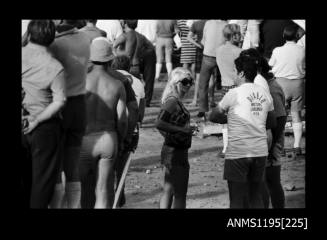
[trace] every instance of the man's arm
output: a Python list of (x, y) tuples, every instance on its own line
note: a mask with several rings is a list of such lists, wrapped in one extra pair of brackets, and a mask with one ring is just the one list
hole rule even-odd
[(117, 106), (117, 128), (119, 143), (120, 143), (125, 139), (127, 132), (127, 123), (128, 125), (126, 106), (126, 93), (124, 88), (123, 85), (121, 85), (120, 94)]
[(218, 103), (217, 107), (213, 108), (212, 110), (209, 114), (209, 121), (216, 123), (222, 124), (226, 124), (227, 122), (227, 118), (226, 111), (221, 107), (219, 103)]
[(132, 137), (133, 133), (138, 121), (139, 110), (138, 109), (137, 100), (127, 103), (127, 110), (128, 122), (127, 133), (125, 138), (125, 142), (130, 143), (128, 142), (132, 140)]
[(203, 45), (196, 42), (193, 38), (195, 35), (192, 31), (189, 31), (187, 38), (188, 41), (197, 47), (201, 49), (203, 48)]
[(115, 41), (114, 40), (113, 47), (116, 51), (118, 47), (126, 42), (126, 38), (125, 34), (121, 34)]
[(34, 118), (30, 118), (32, 117), (30, 116), (23, 117), (27, 119), (28, 119), (29, 123), (28, 127), (24, 130), (24, 134), (27, 134), (34, 130), (36, 126), (45, 121), (52, 118), (53, 116), (59, 112), (59, 111), (64, 105), (66, 101), (65, 89), (64, 78), (64, 70), (62, 69), (57, 75), (53, 81), (51, 85), (52, 94), (53, 100), (39, 115)]

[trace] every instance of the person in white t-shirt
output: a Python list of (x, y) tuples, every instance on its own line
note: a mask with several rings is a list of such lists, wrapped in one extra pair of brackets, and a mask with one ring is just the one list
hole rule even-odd
[(157, 20), (140, 20), (139, 18), (137, 26), (135, 30), (136, 31), (144, 35), (155, 47), (156, 37), (156, 28)]
[[(224, 95), (232, 88), (236, 87), (235, 82), (237, 76), (234, 62), (236, 58), (238, 58), (242, 50), (238, 45), (239, 45), (241, 38), (241, 34), (239, 25), (235, 24), (227, 24), (223, 30), (223, 34), (226, 40), (224, 44), (220, 46), (216, 49), (216, 61), (219, 68), (221, 74), (222, 88), (222, 94)], [(227, 124), (223, 124), (222, 128), (223, 140), (223, 149), (220, 155), (223, 157), (226, 151), (227, 147), (227, 141), (228, 137)]]
[(101, 29), (105, 31), (107, 33), (107, 37), (110, 42), (112, 43), (123, 33), (123, 29), (119, 20), (115, 20), (109, 19), (111, 20), (106, 19), (108, 20), (97, 20), (96, 26)]
[(209, 121), (214, 121), (227, 111), (228, 131), (228, 143), (225, 156), (224, 177), (228, 182), (230, 202), (230, 208), (263, 208), (263, 204), (261, 195), (261, 191), (264, 181), (264, 175), (268, 152), (268, 148), (266, 128), (266, 124), (268, 112), (274, 110), (272, 98), (265, 89), (258, 85), (253, 83), (254, 79), (257, 74), (258, 68), (254, 58), (247, 56), (239, 56), (235, 61), (235, 65), (238, 77), (236, 83), (239, 86), (228, 91), (224, 97), (219, 103), (217, 108), (213, 109), (209, 117)]
[(305, 48), (295, 43), (298, 39), (298, 26), (294, 24), (295, 25), (289, 25), (284, 28), (283, 37), (286, 42), (283, 46), (275, 48), (272, 53), (271, 59), (269, 60), (269, 64), (272, 68), (272, 72), (275, 76), (277, 81), (281, 86), (284, 92), (287, 107), (290, 108), (292, 119), (292, 126), (294, 134), (294, 151), (297, 156), (302, 154), (300, 146), (303, 128), (302, 124), (301, 113), (304, 107), (305, 79)]

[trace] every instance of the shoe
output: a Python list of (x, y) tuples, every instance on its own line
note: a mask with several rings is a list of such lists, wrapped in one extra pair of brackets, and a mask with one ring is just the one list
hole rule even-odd
[(197, 115), (198, 119), (199, 118), (205, 117), (205, 112), (199, 112)]

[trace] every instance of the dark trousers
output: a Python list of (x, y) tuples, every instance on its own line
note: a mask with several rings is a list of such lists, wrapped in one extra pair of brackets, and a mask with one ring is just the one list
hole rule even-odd
[(154, 88), (154, 84), (156, 67), (156, 55), (154, 50), (150, 50), (152, 51), (147, 51), (144, 55), (144, 57), (140, 67), (141, 71), (145, 84), (145, 96), (146, 103), (147, 107), (151, 102)]
[(229, 194), (230, 202), (230, 208), (238, 208), (236, 209), (245, 208), (263, 208), (263, 204), (261, 194), (263, 186), (263, 182), (250, 181), (248, 182), (242, 182), (228, 181)]
[(59, 149), (59, 144), (61, 140), (62, 131), (60, 119), (56, 118), (57, 119), (51, 119), (42, 123), (38, 126), (29, 134), (22, 136), (23, 155), (24, 169), (21, 170), (26, 172), (23, 176), (23, 189), (25, 206), (27, 206), (26, 202), (29, 198), (29, 206), (32, 208), (47, 208), (52, 197), (57, 178), (60, 168), (60, 161), (58, 157)]
[(262, 208), (264, 207), (262, 199), (262, 190), (264, 183), (264, 178), (266, 162), (266, 155), (261, 157), (252, 157), (236, 159), (226, 159), (224, 167), (224, 177), (228, 182), (229, 193), (230, 203), (230, 208)]
[(269, 201), (271, 198), (272, 207), (275, 208), (284, 208), (285, 206), (285, 197), (283, 189), (281, 183), (280, 174), (281, 170), (281, 166), (277, 166), (270, 166), (266, 168), (265, 185), (264, 183), (263, 194), (263, 198), (264, 206), (265, 208), (269, 208)]
[(216, 58), (203, 55), (203, 56), (200, 73), (199, 84), (199, 112), (205, 112), (209, 111), (208, 98), (208, 94), (209, 82), (210, 78), (213, 73), (216, 73), (216, 82), (220, 82), (220, 73), (216, 62)]

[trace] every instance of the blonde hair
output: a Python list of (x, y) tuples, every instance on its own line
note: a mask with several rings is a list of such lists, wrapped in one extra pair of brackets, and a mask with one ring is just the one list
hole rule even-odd
[(192, 74), (188, 69), (181, 67), (176, 67), (171, 73), (168, 78), (168, 81), (162, 95), (161, 100), (162, 105), (168, 97), (173, 93), (177, 94), (176, 86), (179, 81), (185, 78), (189, 78), (193, 80)]
[(238, 33), (240, 34), (240, 26), (237, 24), (228, 24), (224, 27), (223, 32), (223, 34), (225, 38), (227, 41), (231, 40), (232, 36)]

